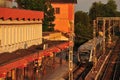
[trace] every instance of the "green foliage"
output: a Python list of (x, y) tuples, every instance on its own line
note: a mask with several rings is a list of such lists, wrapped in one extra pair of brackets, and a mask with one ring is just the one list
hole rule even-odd
[(114, 11), (118, 10), (117, 9), (117, 6), (115, 1), (113, 0), (108, 0), (107, 4), (106, 5), (108, 8)]
[(77, 25), (76, 23), (75, 30), (76, 37), (77, 37), (88, 40), (92, 38), (92, 34), (93, 28), (90, 26), (86, 26), (80, 23), (78, 23)]
[(107, 13), (106, 14), (107, 17), (111, 17), (111, 16), (115, 17), (116, 15), (117, 6), (114, 0), (109, 0), (106, 5), (106, 9), (105, 7)]
[(50, 0), (47, 0), (46, 4), (45, 2), (44, 13), (45, 11), (44, 17), (43, 26), (48, 26), (48, 28), (47, 29), (43, 29), (43, 31), (54, 31), (54, 28), (55, 24), (53, 24), (53, 22), (55, 18), (54, 13), (54, 9), (51, 5), (49, 1)]
[(92, 38), (92, 30), (93, 32), (92, 27), (90, 27), (89, 21), (89, 17), (87, 13), (81, 11), (77, 11), (75, 14), (75, 36), (76, 34), (75, 39), (75, 46), (77, 46), (83, 43)]
[(90, 26), (85, 26), (80, 23), (77, 23), (75, 26), (75, 36), (76, 34), (75, 39), (75, 48), (77, 48), (82, 44), (87, 41), (91, 39), (92, 37), (93, 28)]
[(17, 0), (17, 2), (20, 8), (34, 10), (43, 11), (44, 9), (44, 5), (45, 1), (43, 0)]
[(78, 23), (82, 23), (83, 25), (88, 26), (89, 24), (89, 16), (87, 15), (88, 14), (82, 11), (77, 11), (75, 14), (75, 25)]
[(105, 15), (104, 7), (105, 5), (100, 2), (96, 3), (98, 2), (94, 2), (91, 8), (90, 7), (89, 15), (90, 19), (94, 20), (96, 17), (100, 17)]
[(55, 18), (54, 14), (54, 10), (50, 2), (50, 0), (17, 0), (17, 2), (20, 8), (32, 10), (43, 11), (44, 11), (43, 27), (43, 31), (53, 31), (54, 29), (55, 24), (53, 24), (53, 22)]
[(94, 2), (92, 5), (92, 6), (89, 11), (89, 15), (91, 20), (97, 19), (95, 18), (97, 17), (113, 17), (118, 16), (116, 14), (117, 10), (116, 12), (117, 8), (117, 6), (114, 0), (108, 0), (107, 4), (104, 4), (100, 2)]
[(120, 17), (120, 12), (117, 11), (116, 14), (116, 16)]

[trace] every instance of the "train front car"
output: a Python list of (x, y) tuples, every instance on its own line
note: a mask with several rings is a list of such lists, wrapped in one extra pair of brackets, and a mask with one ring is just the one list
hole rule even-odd
[[(93, 50), (95, 46), (97, 51), (96, 51), (97, 53), (96, 53), (96, 57), (99, 58), (101, 54), (99, 54), (101, 50), (101, 47), (100, 47), (102, 43), (103, 38), (102, 37), (97, 37), (97, 38), (95, 38), (96, 39), (96, 42), (94, 46), (94, 39), (92, 39), (88, 41), (79, 47), (78, 49), (78, 61), (82, 63), (88, 63), (88, 62), (92, 62), (92, 58), (93, 58), (93, 53), (94, 52)], [(98, 54), (99, 54), (99, 55)]]
[(85, 43), (78, 48), (78, 61), (82, 63), (86, 63), (92, 61), (91, 59), (90, 61), (90, 56), (92, 53), (91, 52), (93, 51), (91, 51), (93, 47), (93, 40), (89, 40), (89, 41)]

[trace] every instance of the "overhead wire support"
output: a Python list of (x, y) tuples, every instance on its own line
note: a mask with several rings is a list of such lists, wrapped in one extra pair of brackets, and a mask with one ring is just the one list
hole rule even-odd
[(106, 40), (105, 39), (106, 37), (105, 32), (106, 32), (105, 28), (106, 30), (105, 25), (106, 21), (107, 20), (103, 19), (103, 27), (102, 25), (103, 29), (103, 54), (105, 54), (106, 48), (105, 42)]
[(94, 70), (95, 71), (97, 61), (96, 54), (96, 28), (97, 30), (96, 20), (93, 20), (93, 45), (94, 43), (93, 48), (93, 60), (94, 66), (93, 64)]
[(73, 44), (69, 46), (69, 80), (73, 80), (73, 47), (74, 43), (73, 45), (74, 41), (73, 39), (74, 37), (74, 28), (73, 30), (74, 26), (74, 22), (72, 21), (70, 21), (70, 29), (69, 40), (70, 45), (71, 44)]

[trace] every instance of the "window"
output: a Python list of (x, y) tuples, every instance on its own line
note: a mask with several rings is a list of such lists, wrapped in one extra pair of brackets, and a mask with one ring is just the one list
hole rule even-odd
[(60, 8), (56, 8), (55, 11), (56, 14), (60, 14)]

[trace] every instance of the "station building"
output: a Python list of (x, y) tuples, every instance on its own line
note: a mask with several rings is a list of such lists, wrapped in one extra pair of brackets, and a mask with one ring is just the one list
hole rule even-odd
[(42, 43), (42, 26), (43, 12), (33, 11), (20, 10), (16, 9), (4, 8), (0, 8), (0, 36), (0, 53), (6, 52), (10, 52), (14, 51), (18, 49), (26, 49), (26, 48), (31, 46), (33, 45), (37, 45)]
[[(4, 80), (7, 74), (9, 77), (11, 72), (13, 73), (11, 75), (15, 74), (16, 70), (14, 69), (25, 65), (27, 61), (22, 57), (24, 56), (28, 53), (30, 52), (32, 53), (34, 52), (28, 51), (25, 52), (25, 50), (34, 45), (38, 45), (42, 44), (42, 20), (44, 17), (44, 13), (39, 11), (24, 10), (8, 8), (0, 8), (0, 40), (0, 80)], [(31, 58), (29, 58), (31, 62), (31, 60), (35, 61)], [(20, 50), (24, 50), (23, 52)], [(34, 59), (36, 59), (35, 57), (34, 55)], [(18, 50), (20, 51), (15, 51)], [(15, 54), (18, 53), (17, 55)], [(29, 61), (28, 58), (27, 60)], [(11, 61), (13, 62), (8, 62)], [(21, 56), (21, 60), (20, 58)], [(14, 78), (16, 77), (12, 77)], [(15, 79), (11, 79), (13, 80)], [(16, 80), (18, 80), (17, 78)]]
[[(48, 41), (48, 45), (47, 49), (44, 49), (43, 46), (44, 43), (42, 41), (43, 38), (42, 33), (42, 19), (44, 18), (44, 14), (43, 12), (27, 10), (16, 9), (8, 8), (0, 8), (0, 11), (2, 11), (0, 14), (0, 54), (0, 80), (24, 80), (26, 76), (27, 77), (31, 78), (31, 80), (33, 80), (34, 76), (34, 74), (33, 70), (37, 62), (37, 66), (45, 65), (49, 65), (46, 63), (49, 62), (50, 61), (49, 58), (50, 57), (53, 59), (51, 60), (55, 60), (56, 53), (58, 53), (63, 50), (68, 48), (68, 46), (71, 46), (69, 42), (63, 41)], [(51, 37), (57, 34), (54, 34), (53, 35), (47, 39), (51, 39), (53, 40), (55, 39)], [(30, 65), (34, 66), (31, 69)], [(30, 73), (29, 75), (28, 73), (28, 68)], [(46, 59), (48, 59), (47, 62), (46, 62)], [(52, 61), (54, 63), (56, 61)], [(57, 38), (59, 39), (58, 35)], [(56, 33), (58, 34), (60, 33)]]

